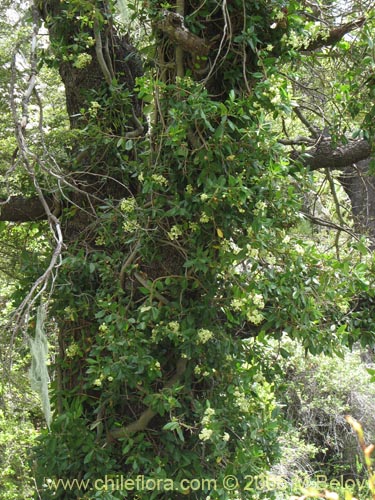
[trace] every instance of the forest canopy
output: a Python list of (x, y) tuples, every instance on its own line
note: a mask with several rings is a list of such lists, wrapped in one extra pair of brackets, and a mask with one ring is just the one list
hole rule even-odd
[[(35, 498), (166, 499), (193, 498), (227, 499), (270, 498), (270, 494), (245, 479), (266, 472), (277, 460), (285, 413), (279, 399), (285, 363), (297, 345), (307, 354), (341, 355), (346, 348), (374, 345), (374, 285), (375, 197), (372, 156), (375, 83), (374, 12), (372, 1), (192, 0), (133, 2), (105, 0), (36, 0), (32, 2), (2, 2), (0, 28), (1, 115), (0, 272), (2, 285), (1, 348), (5, 379), (0, 395), (5, 410), (16, 412), (7, 395), (11, 381), (22, 394), (29, 365), (33, 390), (40, 393), (46, 422), (32, 416), (39, 434), (32, 454)], [(164, 489), (126, 491), (93, 486), (97, 480), (122, 476), (164, 480)], [(87, 480), (81, 488), (65, 489), (57, 480)], [(195, 490), (193, 479), (214, 478), (216, 482)], [(35, 413), (35, 399), (25, 393), (26, 403)]]

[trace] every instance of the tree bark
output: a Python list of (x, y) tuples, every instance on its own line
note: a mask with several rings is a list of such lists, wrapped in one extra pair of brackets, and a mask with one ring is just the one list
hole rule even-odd
[(375, 178), (370, 169), (370, 159), (366, 159), (344, 168), (339, 178), (340, 182), (344, 188), (351, 202), (352, 212), (356, 229), (360, 233), (367, 233), (375, 245)]

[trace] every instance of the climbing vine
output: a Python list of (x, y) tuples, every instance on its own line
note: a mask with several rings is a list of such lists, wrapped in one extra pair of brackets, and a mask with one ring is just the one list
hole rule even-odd
[[(49, 31), (51, 45), (38, 52), (38, 65), (58, 70), (65, 87), (70, 131), (62, 130), (53, 163), (47, 147), (35, 150), (35, 175), (43, 195), (54, 190), (56, 210), (47, 216), (61, 227), (64, 245), (57, 275), (53, 276), (54, 292), (48, 304), (48, 315), (57, 321), (59, 332), (51, 393), (54, 415), (50, 431), (43, 432), (35, 454), (40, 497), (49, 498), (51, 485), (59, 478), (94, 480), (121, 474), (173, 480), (174, 499), (187, 494), (194, 498), (257, 498), (263, 495), (254, 485), (248, 493), (224, 490), (223, 478), (233, 473), (244, 485), (246, 476), (259, 474), (269, 467), (278, 454), (277, 437), (281, 411), (274, 398), (274, 374), (279, 371), (278, 360), (288, 354), (277, 341), (287, 336), (300, 341), (307, 352), (329, 352), (371, 334), (353, 308), (353, 291), (372, 296), (371, 263), (363, 243), (353, 240), (341, 260), (322, 248), (317, 237), (304, 235), (301, 207), (309, 177), (298, 161), (292, 161), (278, 140), (281, 120), (290, 119), (294, 105), (289, 84), (279, 69), (296, 56), (297, 47), (321, 43), (327, 33), (317, 29), (308, 41), (298, 2), (264, 1), (182, 2), (173, 5), (155, 2), (127, 5), (131, 23), (143, 25), (144, 40), (135, 41), (117, 31), (115, 7), (110, 1), (37, 2), (38, 11)], [(88, 487), (68, 494), (73, 498), (171, 498), (167, 491), (124, 492), (102, 488), (93, 493)], [(213, 477), (218, 487), (197, 492), (181, 487), (181, 479)], [(55, 490), (53, 498), (68, 498), (62, 487)]]

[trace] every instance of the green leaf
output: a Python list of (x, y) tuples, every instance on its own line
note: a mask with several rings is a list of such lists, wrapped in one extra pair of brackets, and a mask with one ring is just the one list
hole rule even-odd
[(125, 144), (125, 150), (129, 151), (133, 149), (133, 141), (132, 139), (128, 139)]

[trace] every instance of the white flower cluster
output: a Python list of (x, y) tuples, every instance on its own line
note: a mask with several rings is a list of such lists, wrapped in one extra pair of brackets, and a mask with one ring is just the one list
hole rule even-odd
[(104, 246), (106, 243), (105, 237), (103, 235), (99, 235), (95, 240), (95, 244), (98, 246)]
[(170, 321), (167, 326), (169, 330), (173, 333), (178, 334), (180, 331), (180, 324), (176, 321)]
[(134, 212), (137, 206), (135, 198), (125, 198), (121, 200), (120, 204), (120, 208), (121, 212), (129, 214)]
[(151, 176), (151, 180), (156, 184), (163, 186), (168, 186), (168, 180), (162, 175), (158, 174), (154, 174)]
[(259, 249), (255, 248), (254, 248), (249, 244), (248, 243), (246, 247), (247, 251), (247, 256), (252, 259), (257, 260), (259, 259)]
[(301, 245), (297, 244), (294, 246), (294, 250), (295, 250), (297, 254), (302, 255), (306, 252), (305, 251), (303, 247)]
[(140, 227), (138, 223), (135, 219), (131, 218), (130, 218), (125, 221), (124, 222), (122, 226), (124, 231), (130, 233), (137, 231)]
[(129, 217), (123, 222), (123, 230), (126, 232), (134, 232), (140, 228), (139, 224), (136, 218), (136, 212), (137, 204), (135, 198), (125, 198), (121, 200), (119, 207), (121, 211)]
[(108, 328), (107, 324), (103, 323), (101, 324), (100, 324), (99, 328), (99, 332), (103, 333), (103, 334), (107, 333), (108, 329)]
[(236, 298), (231, 301), (231, 305), (234, 310), (246, 313), (247, 320), (255, 325), (259, 324), (263, 321), (264, 317), (260, 310), (264, 309), (265, 305), (263, 295), (254, 291), (246, 297)]
[(259, 309), (263, 309), (265, 305), (263, 295), (258, 293), (253, 292), (250, 296), (250, 298), (255, 306), (259, 308)]
[(180, 326), (179, 322), (175, 321), (171, 321), (167, 323), (161, 322), (156, 325), (152, 330), (152, 339), (154, 342), (161, 338), (163, 338), (166, 336), (170, 337), (172, 336), (178, 338), (181, 334)]
[(188, 225), (189, 229), (193, 232), (196, 232), (199, 228), (199, 227), (198, 223), (194, 222), (189, 222)]
[(177, 240), (182, 234), (182, 230), (179, 225), (173, 225), (168, 233), (168, 237), (172, 240)]
[(208, 425), (211, 421), (211, 417), (215, 415), (215, 413), (216, 413), (214, 408), (208, 407), (205, 411), (202, 420), (202, 425)]
[(247, 313), (246, 318), (247, 316), (248, 321), (256, 325), (260, 324), (264, 319), (264, 315), (257, 310), (255, 310)]
[(235, 404), (239, 407), (241, 411), (246, 412), (249, 410), (249, 402), (246, 398), (245, 394), (238, 388), (234, 391), (234, 393), (233, 394), (235, 398)]
[(213, 334), (210, 330), (206, 329), (199, 329), (198, 332), (198, 343), (204, 344), (208, 342), (213, 336)]
[(209, 407), (205, 410), (202, 420), (202, 423), (203, 427), (199, 435), (199, 439), (202, 441), (206, 441), (210, 439), (213, 433), (213, 430), (208, 428), (207, 426), (209, 426), (211, 422), (212, 418), (215, 414), (215, 410), (213, 408)]
[(202, 441), (206, 441), (210, 439), (213, 433), (213, 429), (203, 428), (199, 435), (199, 439)]
[(223, 441), (228, 442), (230, 438), (230, 435), (226, 432), (225, 431), (222, 437)]
[[(101, 387), (104, 379), (105, 378), (103, 374), (101, 374), (100, 377), (94, 380), (93, 385), (98, 386), (96, 387)], [(111, 376), (112, 380), (114, 379)]]
[(283, 35), (282, 39), (286, 44), (288, 46), (295, 49), (308, 48), (311, 43), (319, 38), (324, 39), (328, 38), (329, 32), (327, 28), (322, 26), (320, 22), (314, 22), (306, 26), (306, 30), (301, 34), (297, 35), (297, 32), (292, 31), (287, 35)]

